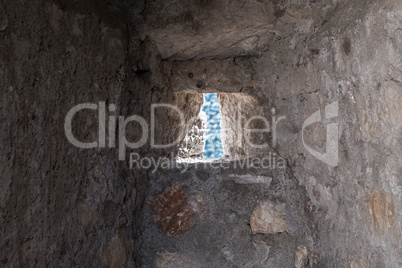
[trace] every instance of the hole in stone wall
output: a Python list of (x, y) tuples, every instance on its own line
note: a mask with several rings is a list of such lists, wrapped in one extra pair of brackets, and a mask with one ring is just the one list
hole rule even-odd
[(221, 122), (222, 116), (221, 116), (219, 100), (218, 101), (217, 93), (203, 93), (203, 103), (200, 109), (198, 116), (188, 127), (187, 133), (183, 140), (179, 145), (178, 150), (178, 161), (207, 161), (219, 159), (224, 156), (221, 135)]
[[(176, 101), (178, 106), (182, 108), (188, 119), (186, 119), (186, 135), (178, 147), (177, 161), (193, 161), (198, 162), (218, 160), (233, 160), (246, 158), (266, 152), (267, 148), (272, 140), (271, 134), (262, 118), (270, 121), (271, 115), (269, 109), (261, 103), (258, 99), (247, 94), (239, 93), (204, 93), (184, 92), (179, 94)], [(254, 130), (264, 130), (258, 132)]]
[(202, 107), (202, 112), (204, 112), (206, 116), (207, 122), (207, 127), (205, 133), (205, 143), (203, 155), (204, 159), (208, 160), (219, 159), (224, 156), (221, 135), (221, 121), (222, 117), (221, 115), (219, 101), (217, 97), (217, 93), (204, 93), (204, 103)]

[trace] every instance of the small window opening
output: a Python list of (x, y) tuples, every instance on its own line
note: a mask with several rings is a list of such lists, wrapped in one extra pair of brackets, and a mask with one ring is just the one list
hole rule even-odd
[(217, 93), (203, 93), (203, 103), (201, 107), (197, 118), (191, 125), (185, 137), (178, 147), (178, 156), (177, 160), (180, 162), (205, 161), (210, 161), (222, 158), (224, 157), (224, 153), (222, 144), (221, 129), (221, 122), (222, 118), (220, 106)]
[[(177, 161), (202, 162), (208, 162), (216, 160), (227, 161), (249, 158), (254, 155), (266, 154), (267, 147), (274, 138), (272, 136), (267, 127), (265, 120), (256, 120), (262, 117), (268, 120), (273, 116), (273, 112), (267, 107), (263, 106), (261, 100), (242, 93), (200, 93), (185, 93), (190, 95), (179, 98), (179, 103), (186, 108), (182, 109), (187, 112), (186, 135), (178, 147)], [(264, 130), (265, 133), (252, 130)]]
[(221, 135), (221, 120), (222, 118), (220, 108), (219, 101), (217, 97), (217, 93), (204, 93), (204, 103), (201, 109), (205, 114), (207, 120), (207, 124), (205, 132), (205, 145), (203, 153), (203, 158), (206, 160), (210, 160), (219, 159), (224, 157)]

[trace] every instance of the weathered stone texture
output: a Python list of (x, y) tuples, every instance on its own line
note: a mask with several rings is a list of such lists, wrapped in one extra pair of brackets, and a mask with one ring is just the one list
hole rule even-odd
[[(150, 37), (156, 44), (163, 58), (177, 59), (181, 60), (195, 58), (218, 57), (222, 58), (226, 57), (243, 55), (253, 53), (256, 49), (263, 48), (267, 43), (275, 29), (273, 22), (275, 21), (274, 10), (274, 5), (270, 2), (260, 2), (238, 1), (233, 2), (219, 1), (208, 1), (200, 2), (192, 1), (185, 6), (179, 1), (152, 1), (144, 7), (143, 13), (144, 17), (145, 30)], [(254, 14), (245, 20), (238, 20), (239, 16), (244, 16), (247, 14)], [(158, 9), (158, 13), (154, 12)]]
[[(81, 1), (49, 0), (16, 1), (3, 0), (0, 7), (0, 266), (57, 266), (197, 267), (201, 260), (212, 261), (217, 267), (304, 267), (307, 257), (311, 267), (402, 267), (401, 243), (402, 157), (402, 2), (397, 0), (271, 1), (194, 1), (161, 0), (141, 1)], [(187, 166), (174, 170), (129, 170), (125, 162), (118, 162), (115, 148), (84, 150), (73, 147), (66, 139), (62, 123), (66, 114), (76, 104), (105, 102), (116, 105), (115, 116), (141, 115), (150, 124), (151, 104), (174, 104), (185, 113), (183, 123), (175, 110), (158, 109), (155, 113), (155, 144), (177, 142), (172, 148), (154, 149), (148, 143), (136, 151), (143, 156), (164, 156), (177, 153), (178, 133), (188, 133), (197, 123), (203, 92), (219, 92), (225, 153), (230, 159), (267, 154), (271, 150), (288, 160), (283, 171), (222, 169)], [(326, 131), (330, 123), (338, 123), (339, 153), (338, 165), (334, 167), (319, 160), (307, 151), (305, 145), (321, 153), (326, 153)], [(97, 113), (89, 111), (77, 114), (72, 130), (78, 139), (87, 142), (98, 139)], [(337, 117), (324, 119), (303, 129), (305, 120), (319, 109), (325, 115), (325, 106), (336, 101), (339, 107)], [(252, 116), (265, 117), (271, 124), (271, 129), (263, 133), (234, 131), (239, 125), (242, 131)], [(132, 123), (126, 133), (129, 140), (138, 140), (144, 131)], [(248, 125), (250, 129), (266, 127), (264, 121), (257, 119)], [(199, 153), (199, 143), (188, 146), (188, 155)], [(145, 201), (146, 196), (157, 196), (151, 203), (152, 210)], [(269, 144), (266, 148), (252, 147), (248, 140), (255, 144)], [(286, 117), (272, 129), (272, 123), (281, 116)], [(242, 103), (242, 114), (238, 114), (238, 103)]]
[(125, 235), (126, 235), (124, 230), (119, 230), (110, 240), (107, 246), (103, 249), (102, 253), (102, 257), (108, 267), (121, 267), (125, 264), (127, 256), (126, 249)]
[(175, 236), (182, 235), (189, 231), (192, 226), (199, 220), (205, 218), (209, 212), (209, 201), (205, 194), (201, 192), (190, 195), (184, 190), (180, 184), (179, 184), (167, 189), (160, 195), (151, 199), (150, 204), (154, 212), (154, 219), (156, 223), (160, 224), (166, 235), (171, 236)]
[[(157, 63), (158, 68), (153, 69), (153, 83), (140, 72), (136, 73), (129, 61), (138, 62), (137, 53), (141, 54), (145, 50), (132, 28), (127, 32), (125, 16), (115, 16), (118, 5), (88, 1), (72, 4), (68, 1), (5, 1), (1, 2), (0, 13), (0, 163), (0, 267), (49, 266), (55, 267), (70, 266), (135, 266), (136, 238), (138, 234), (137, 212), (144, 199), (145, 173), (128, 171), (125, 163), (118, 161), (115, 149), (79, 149), (70, 144), (66, 138), (63, 127), (66, 113), (77, 104), (103, 101), (117, 105), (116, 114), (126, 116), (135, 113), (142, 115), (142, 110), (148, 114), (148, 110), (139, 106), (136, 96), (141, 96), (143, 106), (147, 108), (151, 103), (148, 91), (156, 84), (161, 64)], [(98, 140), (98, 120), (96, 111), (85, 110), (74, 117), (73, 132), (77, 139), (86, 142)], [(161, 102), (167, 99), (162, 90), (152, 95)], [(148, 64), (153, 54), (152, 46), (148, 46)], [(116, 232), (123, 228), (130, 231), (124, 232), (115, 237)], [(132, 100), (136, 105), (129, 105)]]
[(308, 262), (308, 253), (307, 248), (303, 245), (299, 245), (296, 252), (295, 253), (295, 268), (302, 268), (306, 267), (306, 266)]
[(191, 90), (197, 92), (207, 93), (216, 92), (230, 92), (234, 93), (247, 92), (249, 87), (253, 86), (251, 63), (245, 58), (239, 57), (220, 60), (215, 59), (207, 60), (175, 61), (173, 64), (172, 69), (171, 86), (174, 91), (186, 91)]
[(203, 267), (198, 263), (193, 260), (188, 256), (186, 254), (175, 252), (159, 252), (155, 254), (156, 267), (161, 268), (174, 268), (178, 267), (189, 268), (199, 268)]
[[(310, 220), (306, 214), (307, 208), (307, 202), (304, 189), (298, 186), (296, 180), (285, 170), (262, 170), (255, 168), (218, 168), (204, 167), (204, 163), (189, 163), (186, 167), (158, 171), (149, 175), (149, 195), (161, 200), (161, 204), (174, 204), (165, 201), (172, 199), (167, 193), (178, 193), (177, 183), (187, 191), (187, 202), (192, 208), (195, 214), (193, 219), (195, 224), (191, 226), (190, 230), (179, 236), (167, 236), (159, 223), (155, 223), (155, 211), (152, 206), (145, 206), (143, 210), (143, 223), (147, 226), (142, 234), (143, 244), (138, 254), (141, 265), (152, 264), (155, 260), (155, 253), (168, 251), (183, 254), (206, 267), (228, 266), (241, 267), (293, 267), (295, 262), (294, 256), (300, 241), (310, 249), (314, 247), (309, 240), (312, 232), (306, 223)], [(250, 217), (260, 200), (281, 200), (287, 204), (285, 221), (284, 206), (273, 202), (273, 207), (269, 212), (274, 212), (279, 228), (274, 229), (282, 233), (267, 234), (253, 234), (250, 225)], [(176, 219), (171, 223), (176, 223), (178, 218), (172, 208), (177, 206), (169, 206), (164, 212), (171, 211), (170, 215), (164, 214), (164, 218)], [(267, 179), (271, 179), (269, 187), (265, 184)], [(248, 177), (260, 179), (257, 182)], [(162, 196), (168, 197), (162, 200)]]
[(251, 216), (250, 220), (250, 224), (253, 234), (273, 234), (280, 233), (286, 231), (287, 227), (285, 217), (286, 219), (285, 204), (276, 204), (266, 201), (259, 203), (254, 210)]
[(155, 222), (160, 224), (162, 228), (166, 235), (170, 236), (175, 235), (182, 235), (188, 231), (193, 223), (194, 212), (192, 208), (188, 202), (186, 193), (185, 193), (180, 185), (176, 185), (170, 189), (168, 189), (161, 195), (155, 198), (150, 201), (150, 205), (154, 211), (154, 216)]

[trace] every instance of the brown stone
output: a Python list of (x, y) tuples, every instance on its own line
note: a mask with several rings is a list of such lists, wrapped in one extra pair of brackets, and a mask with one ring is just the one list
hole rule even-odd
[(372, 197), (370, 203), (370, 214), (372, 218), (373, 225), (375, 229), (381, 232), (386, 232), (393, 227), (395, 222), (394, 213), (394, 204), (392, 198), (389, 194), (385, 193), (375, 193)]
[(181, 186), (182, 185), (176, 185), (150, 201), (150, 205), (154, 212), (154, 218), (155, 222), (160, 224), (162, 228), (166, 235), (171, 236), (178, 235), (182, 235), (188, 231), (191, 227), (194, 214), (194, 211), (192, 207), (188, 202), (187, 197)]
[(285, 203), (275, 204), (269, 201), (265, 201), (259, 203), (254, 210), (252, 214), (250, 219), (250, 223), (253, 234), (259, 234), (257, 233), (266, 234), (271, 234), (280, 233), (286, 231), (287, 225), (285, 219), (286, 215), (285, 210)]

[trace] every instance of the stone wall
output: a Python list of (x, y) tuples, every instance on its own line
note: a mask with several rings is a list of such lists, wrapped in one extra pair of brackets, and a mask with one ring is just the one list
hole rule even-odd
[[(128, 169), (127, 162), (118, 161), (117, 148), (80, 149), (69, 143), (64, 132), (64, 120), (69, 110), (77, 104), (104, 102), (117, 105), (115, 116), (137, 114), (149, 119), (151, 103), (173, 99), (164, 91), (163, 64), (149, 41), (140, 39), (134, 28), (128, 25), (129, 14), (123, 15), (119, 6), (97, 1), (73, 4), (68, 1), (2, 1), (0, 8), (0, 70), (1, 74), (0, 157), (1, 161), (0, 200), (0, 266), (10, 267), (29, 266), (101, 266), (118, 267), (122, 265), (135, 266), (136, 252), (139, 246), (137, 240), (139, 232), (137, 212), (144, 200), (146, 171), (133, 172)], [(88, 142), (98, 140), (98, 113), (88, 110), (74, 117), (73, 132), (79, 140)], [(127, 136), (137, 137), (138, 127), (128, 131)], [(140, 150), (145, 155), (149, 148), (144, 147)]]
[[(296, 3), (290, 7), (283, 3), (277, 3), (281, 10), (273, 23), (277, 30), (265, 44), (270, 48), (264, 51), (260, 46), (255, 46), (242, 61), (247, 63), (241, 67), (235, 65), (239, 58), (233, 57), (233, 63), (226, 56), (234, 53), (230, 46), (219, 55), (211, 56), (202, 43), (191, 48), (198, 53), (180, 54), (180, 61), (187, 57), (191, 62), (175, 62), (172, 82), (180, 89), (186, 87), (199, 92), (222, 88), (222, 92), (242, 92), (245, 88), (247, 94), (264, 100), (256, 110), (263, 107), (269, 112), (273, 107), (277, 117), (286, 116), (286, 120), (279, 122), (277, 132), (278, 140), (276, 149), (279, 154), (287, 159), (291, 170), (299, 183), (305, 187), (313, 211), (315, 254), (311, 261), (319, 267), (399, 267), (401, 257), (397, 250), (400, 239), (399, 208), (400, 169), (398, 163), (400, 151), (400, 134), (399, 105), (401, 80), (400, 45), (400, 4), (395, 1), (372, 1), (368, 2), (322, 1), (308, 4)], [(325, 153), (327, 124), (338, 123), (339, 135), (339, 159), (336, 167), (332, 167), (311, 155), (303, 144), (302, 133), (304, 129), (305, 143), (321, 153)], [(334, 102), (338, 104), (339, 110), (336, 118), (303, 129), (303, 125), (308, 117), (318, 110), (324, 115), (325, 107)], [(176, 25), (183, 21), (172, 21), (165, 31), (175, 33)], [(193, 58), (218, 58), (222, 55), (226, 59), (200, 60), (200, 66)], [(192, 73), (193, 77), (186, 77), (180, 66)], [(233, 125), (234, 115), (230, 112), (228, 123)], [(221, 77), (209, 73), (208, 66), (217, 72)], [(157, 44), (159, 37), (151, 34)], [(172, 53), (172, 60), (179, 55)], [(223, 29), (230, 31), (224, 23)], [(194, 15), (193, 23), (198, 20)]]
[[(364, 17), (345, 18), (350, 9), (344, 10), (307, 39), (295, 36), (279, 40), (272, 50), (259, 58), (253, 67), (257, 72), (256, 79), (258, 84), (269, 98), (273, 100), (278, 114), (286, 116), (286, 120), (279, 125), (278, 152), (289, 160), (289, 164), (295, 176), (306, 189), (315, 211), (314, 218), (318, 230), (320, 259), (317, 263), (319, 267), (381, 267), (397, 267), (401, 265), (401, 255), (397, 249), (401, 240), (400, 213), (400, 194), (401, 174), (400, 170), (401, 134), (400, 106), (401, 92), (401, 41), (400, 37), (401, 17), (401, 4), (396, 1), (382, 1), (372, 5)], [(334, 168), (316, 159), (304, 148), (301, 134), (305, 120), (316, 111), (337, 100), (339, 107), (339, 115), (333, 122), (339, 123), (339, 165)], [(332, 121), (326, 121), (306, 128), (304, 133), (305, 143), (321, 152), (325, 152), (326, 138), (326, 125)], [(341, 25), (343, 20), (352, 22), (346, 25)]]
[[(8, 18), (8, 23), (2, 27), (0, 44), (1, 94), (1, 198), (0, 264), (5, 267), (40, 266), (81, 266), (124, 263), (134, 252), (133, 242), (127, 237), (134, 222), (135, 200), (135, 187), (128, 191), (126, 185), (134, 185), (133, 175), (120, 177), (120, 168), (115, 158), (115, 151), (106, 148), (86, 150), (76, 148), (67, 141), (63, 128), (65, 115), (74, 106), (80, 103), (104, 101), (120, 105), (123, 90), (127, 88), (126, 79), (127, 75), (126, 54), (127, 49), (126, 34), (121, 28), (113, 27), (101, 21), (97, 15), (83, 14), (64, 9), (55, 3), (42, 1), (3, 1), (1, 6), (2, 16)], [(75, 134), (84, 141), (92, 141), (97, 139), (97, 113), (89, 112), (79, 116), (74, 127)], [(125, 197), (131, 200), (123, 206), (119, 205)]]
[[(278, 267), (342, 267), (400, 267), (402, 258), (399, 248), (401, 237), (401, 127), (402, 43), (402, 4), (395, 0), (345, 1), (188, 1), (186, 5), (177, 0), (163, 1), (89, 1), (73, 4), (69, 1), (3, 1), (0, 6), (0, 71), (1, 75), (0, 156), (0, 263), (4, 266), (13, 266), (196, 267), (248, 267), (265, 265)], [(241, 154), (266, 155), (270, 152), (287, 159), (283, 170), (200, 168), (193, 165), (164, 170), (129, 169), (127, 161), (119, 161), (117, 148), (78, 149), (67, 141), (63, 127), (65, 115), (76, 104), (104, 102), (117, 105), (114, 115), (141, 115), (149, 124), (152, 104), (170, 103), (179, 106), (186, 114), (182, 125), (176, 113), (161, 109), (156, 112), (155, 139), (157, 144), (171, 143), (183, 127), (190, 128), (202, 102), (200, 97), (203, 92), (219, 92), (224, 126), (232, 128), (235, 121), (234, 106), (240, 98), (247, 101), (244, 118), (256, 115), (264, 116), (273, 124), (272, 117), (287, 116), (276, 127), (277, 144), (263, 150), (241, 147), (225, 152), (229, 155)], [(329, 123), (338, 123), (339, 158), (334, 168), (310, 154), (305, 145), (324, 154)], [(98, 115), (93, 112), (79, 114), (74, 120), (73, 132), (82, 141), (92, 141), (98, 138)], [(304, 129), (306, 118), (321, 109), (318, 115), (326, 115), (325, 106), (337, 102), (340, 110), (334, 116)], [(141, 149), (127, 151), (150, 157), (174, 156), (178, 148), (152, 149), (149, 140)], [(130, 141), (138, 140), (143, 131), (135, 124), (129, 124), (126, 135)], [(256, 142), (271, 142), (274, 132), (267, 135), (249, 137)], [(231, 143), (237, 136), (226, 136), (224, 142)], [(251, 127), (261, 127), (261, 121)]]
[[(143, 211), (143, 224), (147, 226), (142, 235), (143, 244), (139, 252), (139, 267), (294, 267), (296, 250), (298, 246), (308, 247), (309, 256), (314, 256), (315, 247), (309, 214), (308, 201), (303, 187), (298, 186), (298, 182), (290, 173), (288, 169), (254, 168), (248, 163), (239, 160), (239, 162), (203, 163), (184, 163), (180, 166), (149, 173), (148, 199)], [(268, 204), (259, 210), (260, 204)], [(302, 262), (307, 261), (307, 256), (305, 256)]]

